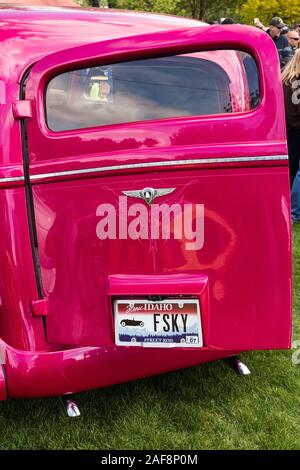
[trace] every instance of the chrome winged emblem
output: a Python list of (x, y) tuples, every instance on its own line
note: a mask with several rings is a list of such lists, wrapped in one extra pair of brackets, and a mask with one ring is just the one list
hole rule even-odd
[(133, 197), (142, 199), (149, 205), (152, 203), (155, 198), (167, 195), (173, 192), (176, 188), (160, 188), (156, 189), (148, 187), (145, 188), (140, 190), (126, 191), (122, 191), (123, 194), (129, 197)]

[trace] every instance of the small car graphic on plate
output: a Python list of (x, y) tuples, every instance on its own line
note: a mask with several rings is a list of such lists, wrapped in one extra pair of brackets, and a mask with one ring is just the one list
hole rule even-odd
[(138, 326), (143, 327), (144, 325), (145, 324), (141, 321), (136, 320), (132, 319), (125, 319), (121, 321), (121, 325), (122, 327), (129, 326)]

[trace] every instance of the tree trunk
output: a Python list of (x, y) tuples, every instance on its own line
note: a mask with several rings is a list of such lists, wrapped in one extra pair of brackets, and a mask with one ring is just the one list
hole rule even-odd
[(204, 20), (205, 14), (205, 0), (199, 0), (199, 14), (198, 19), (200, 20)]
[(197, 18), (197, 9), (198, 3), (197, 5), (197, 0), (191, 0), (190, 3), (191, 12), (192, 18)]

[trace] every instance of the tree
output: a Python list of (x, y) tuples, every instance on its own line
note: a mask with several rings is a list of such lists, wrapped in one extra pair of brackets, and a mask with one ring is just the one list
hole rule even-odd
[[(185, 16), (206, 21), (216, 20), (222, 17), (232, 16), (237, 22), (240, 18), (240, 13), (241, 7), (245, 0), (108, 0), (108, 6), (111, 8), (117, 8), (133, 10), (156, 12)], [(90, 2), (93, 0), (80, 0)]]
[(151, 0), (110, 0), (109, 3), (109, 7), (112, 8), (125, 9), (132, 10), (147, 11), (151, 11), (152, 9), (152, 4)]
[(241, 7), (245, 0), (181, 0), (179, 4), (187, 14), (185, 15), (194, 18), (202, 20), (209, 21), (217, 20), (223, 17), (232, 17), (238, 22), (240, 18), (240, 13)]
[(296, 23), (300, 23), (300, 4), (299, 0), (279, 0), (279, 4), (280, 8), (279, 10), (281, 14), (282, 11), (282, 16), (284, 20), (290, 24)]
[(256, 16), (261, 20), (263, 24), (267, 25), (272, 17), (276, 16), (280, 16), (286, 23), (291, 24), (300, 22), (300, 4), (299, 0), (247, 0), (244, 4), (241, 11), (242, 17), (246, 23), (253, 24), (253, 20)]
[(152, 11), (159, 12), (159, 13), (176, 14), (179, 6), (180, 0), (153, 0), (152, 3)]

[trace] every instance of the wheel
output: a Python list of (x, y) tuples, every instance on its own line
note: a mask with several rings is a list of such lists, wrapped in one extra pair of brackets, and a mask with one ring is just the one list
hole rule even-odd
[(144, 327), (144, 322), (140, 322), (140, 326), (143, 327)]
[(121, 326), (123, 327), (127, 326), (126, 325), (125, 321), (121, 321)]

